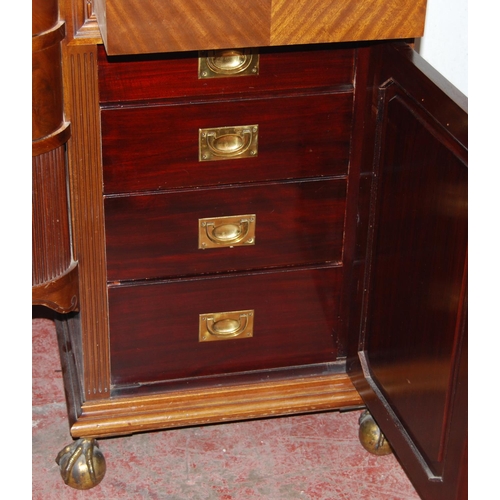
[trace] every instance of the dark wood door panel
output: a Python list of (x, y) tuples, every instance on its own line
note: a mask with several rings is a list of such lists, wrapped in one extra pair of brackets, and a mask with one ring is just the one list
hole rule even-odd
[(389, 100), (384, 141), (390, 142), (392, 147), (384, 149), (379, 182), (379, 221), (373, 257), (371, 313), (368, 320), (365, 348), (372, 375), (405, 426), (434, 474), (442, 475), (441, 449), (446, 428), (446, 413), (456, 345), (457, 325), (466, 252), (467, 228), (467, 170), (462, 160), (456, 157), (434, 135), (435, 131), (421, 127), (420, 116), (414, 114), (398, 95)]
[(355, 375), (357, 387), (423, 499), (456, 498), (467, 420), (463, 399), (467, 384), (463, 376), (463, 353), (466, 343), (466, 298), (468, 219), (467, 207), (468, 181), (466, 139), (463, 132), (468, 116), (416, 68), (408, 54), (391, 49), (379, 52), (378, 87), (375, 97), (377, 132), (372, 189), (371, 229), (368, 234), (368, 256), (365, 304), (366, 317), (362, 326), (359, 353), (364, 379)]

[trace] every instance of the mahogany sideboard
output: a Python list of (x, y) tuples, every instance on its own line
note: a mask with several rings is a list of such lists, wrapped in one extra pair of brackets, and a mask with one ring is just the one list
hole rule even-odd
[(33, 303), (55, 309), (72, 442), (56, 457), (66, 484), (83, 490), (100, 483), (106, 464), (95, 439), (167, 428), (298, 413), (368, 408), (360, 427), (365, 447), (376, 454), (393, 450), (423, 500), (467, 498), (467, 99), (412, 50), (411, 40), (423, 34), (426, 0), (303, 0), (256, 0), (249, 6), (228, 1), (154, 0), (33, 0)]

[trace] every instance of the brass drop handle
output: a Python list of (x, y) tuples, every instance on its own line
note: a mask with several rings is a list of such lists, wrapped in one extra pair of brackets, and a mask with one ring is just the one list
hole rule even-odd
[(211, 335), (224, 338), (235, 337), (239, 335), (244, 332), (247, 327), (248, 319), (248, 315), (242, 315), (237, 319), (230, 319), (232, 318), (221, 319), (217, 321), (214, 321), (214, 317), (207, 317), (207, 329)]
[(212, 222), (206, 224), (205, 228), (207, 237), (214, 243), (219, 244), (229, 245), (238, 243), (244, 239), (245, 239), (248, 233), (250, 225), (248, 220), (243, 219), (236, 223), (228, 223), (217, 226)]
[(207, 133), (206, 139), (208, 147), (214, 155), (219, 156), (233, 157), (244, 153), (249, 147), (252, 141), (252, 133), (250, 129), (244, 129), (238, 133), (218, 135), (214, 132)]
[(258, 139), (259, 125), (246, 125), (242, 126), (238, 126), (211, 128), (199, 129), (199, 161), (203, 162), (254, 157), (258, 155)]
[(199, 342), (207, 342), (228, 340), (248, 338), (253, 336), (254, 314), (254, 310), (250, 309), (244, 310), (199, 314)]
[(215, 51), (208, 56), (206, 62), (208, 67), (215, 73), (221, 75), (234, 75), (243, 72), (251, 64), (252, 56), (250, 53), (246, 53), (241, 50), (234, 49), (230, 50)]
[(228, 77), (236, 77), (254, 75), (258, 75), (259, 71), (259, 58), (258, 49), (251, 48), (249, 49), (228, 49), (205, 51), (199, 52), (198, 76), (201, 79)]
[(256, 223), (256, 214), (242, 214), (235, 215), (198, 219), (198, 248), (203, 250), (211, 248), (219, 248), (241, 246), (255, 245)]

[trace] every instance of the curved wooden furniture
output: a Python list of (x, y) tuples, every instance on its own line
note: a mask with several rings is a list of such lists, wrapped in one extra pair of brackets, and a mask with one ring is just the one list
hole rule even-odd
[(65, 23), (59, 20), (59, 6), (57, 0), (53, 0), (46, 2), (33, 2), (32, 27), (33, 34), (32, 49), (32, 153), (33, 157), (32, 176), (32, 235), (33, 247), (32, 304), (43, 305), (62, 313), (76, 310), (78, 306), (78, 267), (72, 256), (68, 195), (67, 196), (66, 145), (71, 135), (70, 123), (65, 120), (63, 98), (62, 43), (65, 37)]

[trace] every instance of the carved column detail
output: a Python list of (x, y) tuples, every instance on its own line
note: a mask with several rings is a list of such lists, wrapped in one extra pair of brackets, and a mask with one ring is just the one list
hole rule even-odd
[(70, 125), (65, 120), (63, 106), (63, 84), (61, 62), (61, 45), (65, 35), (65, 23), (59, 20), (58, 4), (57, 0), (51, 0), (44, 2), (33, 2), (32, 25), (32, 215), (32, 304), (43, 305), (62, 313), (76, 310), (78, 305), (78, 284), (77, 263), (73, 260), (71, 244), (66, 169), (66, 154), (65, 145), (70, 136)]

